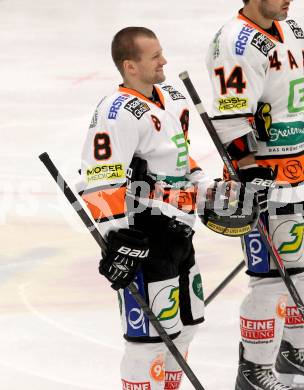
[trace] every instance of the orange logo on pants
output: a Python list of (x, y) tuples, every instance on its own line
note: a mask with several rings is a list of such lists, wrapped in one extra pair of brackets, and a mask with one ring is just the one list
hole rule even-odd
[(164, 356), (163, 354), (159, 354), (153, 361), (151, 365), (150, 371), (150, 375), (154, 381), (164, 381), (165, 376), (164, 365)]
[(286, 295), (282, 295), (279, 299), (276, 308), (276, 312), (279, 318), (284, 319), (285, 321), (286, 311), (287, 301), (287, 297)]

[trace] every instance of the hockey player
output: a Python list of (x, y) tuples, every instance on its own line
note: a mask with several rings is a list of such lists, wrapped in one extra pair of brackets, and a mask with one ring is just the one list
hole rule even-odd
[[(189, 114), (187, 103), (183, 95), (173, 87), (164, 83), (165, 79), (163, 68), (166, 63), (159, 41), (151, 30), (141, 27), (127, 27), (116, 34), (112, 42), (112, 57), (123, 79), (123, 84), (110, 96), (103, 99), (98, 106), (93, 117), (82, 154), (82, 175), (86, 188), (81, 191), (81, 195), (106, 238), (108, 249), (100, 263), (99, 272), (107, 278), (118, 293), (124, 337), (126, 341), (124, 354), (121, 364), (122, 389), (127, 390), (179, 389), (182, 373), (180, 368), (169, 353), (151, 324), (135, 302), (126, 286), (133, 280), (158, 319), (186, 358), (189, 344), (199, 323), (203, 321), (204, 310), (202, 284), (200, 273), (195, 261), (192, 240), (197, 199), (202, 204), (200, 209), (207, 208), (204, 204), (205, 196), (213, 204), (214, 188), (219, 186), (226, 190), (226, 183), (209, 180), (189, 156), (187, 137)], [(257, 220), (257, 212), (252, 212), (242, 224), (231, 232), (237, 235), (243, 228), (250, 229)], [(231, 227), (230, 218), (223, 216), (212, 222)], [(212, 209), (204, 218), (213, 218)]]
[[(274, 190), (267, 202), (267, 190), (260, 191), (260, 200), (264, 199), (265, 212), (262, 216), (276, 247), (296, 285), (298, 291), (304, 300), (304, 268), (303, 244), (304, 223), (303, 219), (304, 139), (304, 30), (293, 18), (287, 17), (291, 0), (244, 0), (244, 8), (218, 31), (208, 51), (207, 65), (214, 92), (213, 103), (213, 122), (230, 155), (238, 163), (240, 179), (245, 183), (257, 178), (270, 182), (274, 179), (281, 189)], [(304, 376), (304, 321), (287, 291), (257, 232), (257, 230), (241, 239), (250, 277), (250, 292), (245, 298), (240, 309), (241, 338), (239, 367), (235, 389), (240, 390), (255, 389), (276, 390), (291, 389), (282, 385), (279, 380), (290, 386), (294, 381), (296, 375)], [(276, 378), (273, 372), (274, 365), (280, 375)], [(272, 202), (281, 200), (278, 204)]]

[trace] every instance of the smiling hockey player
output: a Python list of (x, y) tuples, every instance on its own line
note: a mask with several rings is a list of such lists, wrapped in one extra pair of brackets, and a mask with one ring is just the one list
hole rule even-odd
[[(207, 64), (214, 92), (213, 107), (213, 122), (231, 157), (237, 162), (241, 179), (245, 183), (257, 178), (280, 183), (280, 188), (272, 192), (272, 199), (282, 203), (267, 202), (267, 191), (262, 191), (259, 195), (260, 200), (264, 199), (265, 212), (262, 216), (290, 275), (292, 275), (299, 293), (304, 298), (303, 213), (304, 145), (304, 31), (297, 21), (287, 15), (291, 0), (244, 0), (244, 7), (239, 14), (219, 30), (210, 46), (207, 58)], [(243, 249), (247, 264), (251, 290), (241, 305), (240, 314), (241, 339), (239, 367), (236, 384), (236, 390), (281, 390), (290, 388), (282, 385), (273, 374), (273, 367), (280, 374), (279, 380), (291, 385), (296, 375), (304, 376), (304, 321), (287, 292), (256, 230), (255, 231), (243, 239)]]
[(112, 57), (123, 79), (123, 83), (114, 94), (102, 100), (95, 111), (83, 150), (82, 161), (82, 177), (86, 187), (81, 194), (107, 241), (108, 249), (100, 263), (99, 270), (118, 292), (123, 330), (126, 341), (125, 350), (121, 365), (122, 389), (127, 390), (139, 390), (179, 389), (182, 372), (148, 320), (135, 302), (126, 286), (133, 280), (162, 325), (185, 357), (198, 324), (202, 322), (204, 309), (201, 277), (195, 261), (192, 240), (196, 206), (199, 200), (206, 212), (202, 218), (205, 222), (210, 218), (222, 228), (229, 228), (231, 233), (237, 235), (244, 229), (248, 232), (256, 222), (258, 214), (256, 209), (240, 220), (240, 224), (233, 227), (229, 217), (216, 217), (204, 202), (207, 190), (209, 202), (213, 200), (215, 187), (227, 189), (227, 182), (215, 182), (207, 178), (202, 171), (189, 156), (187, 138), (189, 115), (187, 103), (183, 95), (174, 88), (166, 83), (163, 68), (166, 63), (159, 41), (152, 31), (142, 27), (129, 27), (117, 32), (112, 43)]

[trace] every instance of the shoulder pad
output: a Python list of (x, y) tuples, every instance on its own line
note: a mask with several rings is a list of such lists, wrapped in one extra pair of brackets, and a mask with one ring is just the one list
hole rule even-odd
[(130, 112), (135, 118), (139, 120), (143, 116), (145, 112), (149, 111), (150, 109), (149, 105), (146, 102), (142, 101), (141, 101), (136, 97), (127, 102), (124, 106), (124, 109)]

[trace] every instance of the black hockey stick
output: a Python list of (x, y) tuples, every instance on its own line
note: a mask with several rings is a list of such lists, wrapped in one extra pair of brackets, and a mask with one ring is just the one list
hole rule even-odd
[[(184, 372), (195, 389), (200, 390), (204, 390), (204, 389), (186, 361), (166, 332), (156, 317), (139, 292), (135, 284), (132, 281), (127, 287), (131, 292), (133, 297), (139, 306), (148, 318), (160, 337)], [(76, 197), (46, 152), (40, 155), (39, 158), (45, 166), (62, 191), (67, 199), (79, 216), (103, 252), (106, 252), (106, 242)]]
[[(232, 180), (240, 181), (237, 173), (232, 163), (231, 159), (221, 141), (215, 129), (213, 124), (206, 111), (197, 92), (194, 87), (187, 71), (180, 73), (179, 77), (183, 82), (210, 136), (219, 153), (221, 158), (226, 166)], [(263, 241), (279, 272), (288, 290), (304, 320), (304, 304), (293, 282), (284, 265), (283, 261), (274, 245), (270, 236), (263, 222), (259, 219), (257, 226), (257, 228)]]
[(245, 265), (245, 261), (243, 259), (230, 273), (220, 284), (216, 287), (204, 301), (205, 306), (207, 306), (230, 282), (240, 271)]

